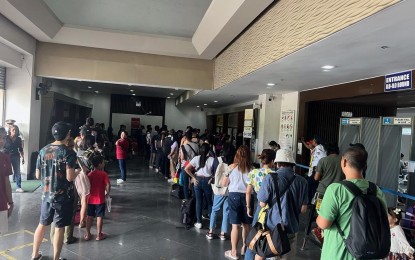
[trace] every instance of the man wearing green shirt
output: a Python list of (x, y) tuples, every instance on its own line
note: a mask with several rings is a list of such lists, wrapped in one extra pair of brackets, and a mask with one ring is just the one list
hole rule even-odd
[[(343, 259), (341, 260), (355, 259), (347, 250), (342, 238), (338, 231), (337, 227), (332, 223), (336, 220), (339, 224), (340, 228), (344, 231), (345, 239), (348, 235), (350, 230), (350, 221), (352, 213), (352, 201), (355, 196), (342, 185), (337, 183), (333, 183), (327, 188), (320, 208), (318, 211), (317, 225), (322, 229), (324, 229), (324, 242), (322, 250), (321, 259)], [(355, 147), (351, 147), (343, 154), (341, 161), (341, 167), (347, 181), (354, 183), (357, 186), (365, 193), (366, 193), (369, 186), (369, 182), (363, 178), (363, 171), (366, 167), (368, 154), (365, 150)], [(387, 212), (387, 208), (385, 198), (381, 190), (378, 187), (377, 192), (377, 196), (382, 202)]]

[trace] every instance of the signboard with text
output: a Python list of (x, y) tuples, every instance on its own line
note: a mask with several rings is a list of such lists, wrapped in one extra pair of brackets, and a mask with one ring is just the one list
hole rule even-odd
[(398, 91), (403, 90), (412, 89), (412, 71), (405, 71), (401, 72), (387, 75), (385, 75), (385, 79), (384, 92)]

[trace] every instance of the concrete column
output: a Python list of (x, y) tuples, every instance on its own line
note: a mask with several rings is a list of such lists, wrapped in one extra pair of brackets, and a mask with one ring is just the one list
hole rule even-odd
[(264, 94), (259, 96), (258, 101), (261, 106), (259, 113), (259, 120), (257, 137), (258, 141), (257, 148), (258, 148), (257, 153), (261, 153), (264, 148), (269, 148), (268, 143), (269, 141), (274, 140), (278, 142), (281, 108), (281, 95), (276, 95)]

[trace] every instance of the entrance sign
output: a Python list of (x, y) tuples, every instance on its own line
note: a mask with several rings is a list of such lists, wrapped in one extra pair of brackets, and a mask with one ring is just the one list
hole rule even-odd
[(344, 125), (360, 125), (361, 123), (361, 118), (342, 118), (341, 120), (341, 124)]
[(412, 89), (412, 71), (406, 71), (402, 72), (392, 74), (386, 75), (385, 76), (385, 81), (384, 92), (398, 91), (403, 90)]
[(392, 118), (388, 117), (384, 117), (386, 118), (383, 118), (383, 125), (391, 125), (392, 123)]
[(382, 121), (383, 121), (382, 124), (385, 125), (411, 125), (412, 121), (412, 119), (410, 118), (391, 117), (384, 117)]

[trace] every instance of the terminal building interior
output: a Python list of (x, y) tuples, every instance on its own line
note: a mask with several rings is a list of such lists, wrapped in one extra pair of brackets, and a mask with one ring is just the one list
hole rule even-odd
[[(410, 29), (415, 27), (415, 0), (340, 0), (336, 1), (290, 0), (233, 1), (205, 0), (0, 0), (0, 126), (10, 127), (10, 122), (19, 127), (22, 146), (20, 165), (22, 187), (17, 187), (14, 178), (10, 177), (14, 207), (6, 233), (0, 232), (0, 259), (31, 259), (35, 232), (39, 222), (42, 188), (36, 174), (39, 151), (55, 140), (51, 130), (56, 122), (63, 121), (71, 125), (71, 136), (76, 139), (87, 119), (92, 118), (106, 134), (113, 133), (114, 139), (105, 141), (105, 168), (111, 184), (111, 209), (106, 209), (103, 229), (107, 237), (102, 241), (85, 239), (85, 228), (81, 228), (79, 209), (75, 215), (74, 241), (65, 241), (60, 259), (161, 259), (165, 260), (222, 259), (235, 259), (224, 254), (231, 249), (230, 233), (221, 240), (218, 217), (213, 239), (208, 238), (210, 213), (207, 206), (203, 210), (202, 228), (182, 225), (183, 194), (180, 180), (180, 166), (172, 165), (175, 176), (166, 176), (153, 165), (146, 132), (151, 125), (150, 134), (158, 126), (171, 133), (184, 132), (188, 126), (199, 130), (197, 137), (212, 135), (214, 149), (220, 151), (225, 139), (237, 149), (245, 144), (249, 149), (253, 167), (261, 167), (259, 156), (274, 140), (281, 148), (292, 152), (296, 163), (294, 170), (297, 176), (307, 177), (312, 159), (307, 144), (315, 137), (338, 146), (342, 155), (352, 144), (362, 143), (369, 154), (365, 178), (379, 186), (385, 194), (387, 206), (401, 209), (403, 216), (401, 224), (413, 248), (415, 241), (415, 206), (415, 73), (415, 36)], [(321, 259), (321, 243), (309, 231), (316, 226), (314, 213), (310, 209), (300, 216), (294, 259)], [(126, 179), (120, 181), (120, 166), (114, 149), (121, 125), (125, 127), (130, 145), (126, 162)], [(44, 259), (53, 259), (53, 248), (48, 228), (40, 246)], [(241, 238), (238, 245), (238, 259), (244, 259), (239, 250), (246, 252)], [(98, 232), (93, 225), (92, 234)]]

